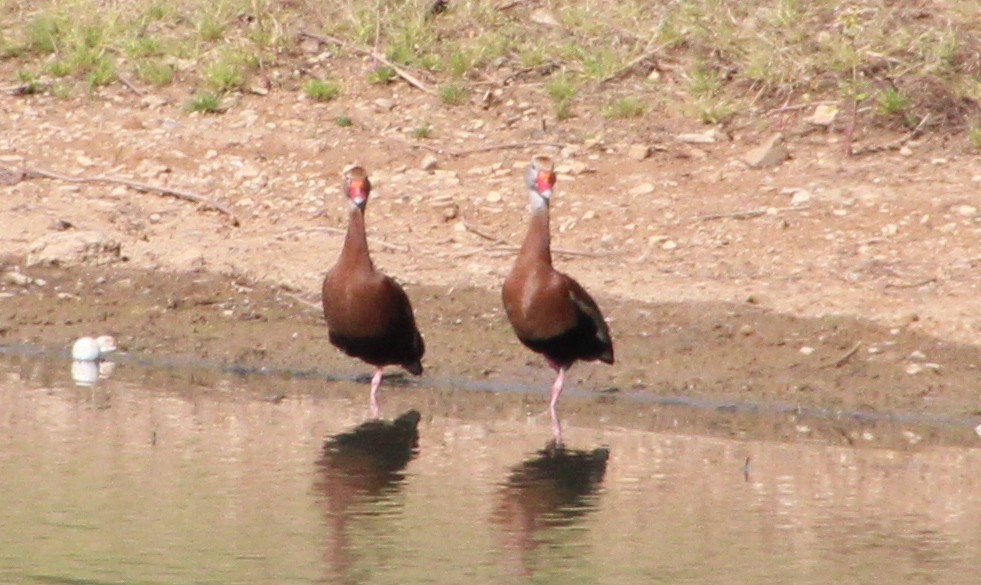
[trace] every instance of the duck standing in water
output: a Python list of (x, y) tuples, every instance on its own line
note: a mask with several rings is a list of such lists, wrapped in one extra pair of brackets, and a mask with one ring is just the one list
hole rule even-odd
[(557, 374), (551, 389), (549, 409), (556, 445), (562, 445), (561, 428), (556, 409), (564, 384), (566, 372), (577, 361), (600, 361), (610, 364), (614, 363), (614, 351), (608, 326), (596, 302), (577, 281), (553, 268), (550, 250), (549, 205), (556, 179), (553, 160), (546, 156), (534, 156), (525, 174), (531, 209), (530, 225), (513, 267), (502, 286), (502, 297), (505, 311), (517, 337), (528, 348), (543, 355)]
[(380, 414), (377, 392), (382, 380), (383, 368), (388, 365), (399, 365), (415, 376), (423, 373), (421, 360), (425, 351), (424, 341), (417, 327), (409, 299), (402, 287), (392, 279), (375, 268), (369, 254), (365, 228), (365, 208), (372, 188), (366, 170), (360, 166), (353, 166), (343, 172), (343, 192), (349, 203), (349, 223), (343, 247), (337, 262), (324, 279), (322, 289), (322, 303), (331, 343), (348, 355), (358, 358), (376, 368), (371, 382), (370, 404), (372, 418), (378, 418)]

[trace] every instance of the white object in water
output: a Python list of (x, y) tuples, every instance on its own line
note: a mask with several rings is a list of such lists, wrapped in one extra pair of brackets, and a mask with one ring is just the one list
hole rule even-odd
[(76, 340), (73, 345), (71, 352), (73, 360), (82, 362), (95, 361), (99, 359), (101, 355), (101, 350), (98, 343), (94, 337), (85, 336)]
[(80, 361), (97, 361), (105, 354), (115, 350), (116, 348), (115, 342), (113, 337), (108, 335), (104, 335), (97, 338), (86, 336), (81, 337), (74, 342), (71, 353), (73, 360)]
[(95, 360), (74, 360), (71, 366), (71, 375), (76, 385), (84, 387), (89, 387), (94, 385), (99, 378), (99, 366)]

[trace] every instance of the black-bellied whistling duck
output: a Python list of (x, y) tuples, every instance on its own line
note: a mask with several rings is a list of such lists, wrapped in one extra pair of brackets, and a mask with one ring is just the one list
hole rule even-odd
[(322, 302), (329, 333), (330, 342), (348, 355), (361, 359), (376, 368), (371, 383), (370, 401), (372, 417), (378, 418), (380, 414), (377, 395), (385, 365), (399, 365), (415, 376), (423, 373), (421, 361), (425, 350), (424, 342), (417, 328), (409, 299), (403, 289), (392, 279), (376, 270), (370, 257), (366, 238), (364, 214), (371, 187), (366, 170), (359, 166), (352, 166), (343, 172), (343, 191), (349, 202), (349, 224), (342, 250), (336, 265), (326, 274), (322, 289)]
[(525, 176), (532, 213), (529, 228), (514, 265), (503, 285), (502, 296), (506, 313), (519, 340), (530, 349), (543, 355), (557, 374), (551, 390), (549, 410), (556, 442), (561, 445), (561, 427), (556, 411), (556, 406), (563, 389), (566, 370), (578, 360), (614, 363), (614, 351), (608, 327), (595, 301), (575, 280), (553, 268), (550, 250), (549, 204), (556, 178), (553, 161), (548, 156), (534, 156)]

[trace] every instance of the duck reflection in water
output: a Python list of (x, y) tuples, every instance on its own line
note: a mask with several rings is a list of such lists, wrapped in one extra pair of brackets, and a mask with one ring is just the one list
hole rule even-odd
[[(418, 424), (421, 418), (419, 411), (411, 410), (392, 420), (372, 419), (349, 431), (329, 437), (325, 442), (322, 456), (318, 461), (318, 472), (315, 487), (322, 503), (326, 522), (330, 532), (328, 540), (327, 561), (332, 570), (331, 582), (356, 582), (362, 580), (354, 574), (355, 556), (351, 544), (352, 520), (385, 516), (399, 492), (404, 476), (402, 470), (418, 453)], [(370, 527), (371, 522), (366, 519), (365, 524)]]
[(494, 515), (494, 522), (502, 527), (506, 537), (505, 548), (514, 554), (519, 574), (526, 577), (534, 574), (529, 562), (536, 548), (548, 542), (562, 530), (573, 526), (595, 507), (595, 494), (605, 474), (609, 453), (607, 448), (598, 448), (588, 451), (567, 448), (551, 440), (545, 448), (513, 468), (502, 489)]

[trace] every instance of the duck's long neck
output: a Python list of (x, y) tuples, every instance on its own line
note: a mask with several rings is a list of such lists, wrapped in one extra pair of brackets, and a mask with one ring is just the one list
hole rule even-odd
[(368, 268), (374, 268), (370, 258), (366, 236), (364, 210), (356, 207), (352, 207), (349, 213), (349, 221), (344, 243), (341, 254), (341, 258), (343, 262), (350, 263), (357, 265), (362, 265)]
[(549, 209), (547, 203), (532, 204), (532, 212), (528, 230), (525, 239), (519, 252), (519, 257), (524, 260), (533, 262), (551, 267), (552, 263), (550, 247)]

